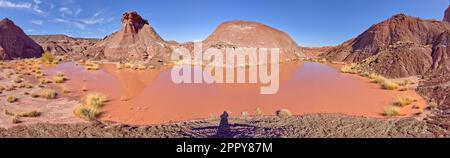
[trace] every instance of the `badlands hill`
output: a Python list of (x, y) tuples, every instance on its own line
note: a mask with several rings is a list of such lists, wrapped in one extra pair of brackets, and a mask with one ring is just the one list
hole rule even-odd
[(362, 62), (362, 66), (367, 69), (389, 77), (402, 77), (423, 74), (429, 71), (434, 71), (438, 69), (450, 69), (449, 60), (450, 52), (444, 48), (448, 46), (447, 38), (450, 27), (450, 23), (433, 20), (425, 20), (418, 18), (407, 16), (403, 14), (398, 14), (378, 24), (374, 25), (357, 37), (346, 42), (334, 48), (321, 56), (329, 60), (336, 61), (342, 61), (351, 63)]
[(225, 22), (218, 26), (215, 30), (207, 39), (203, 41), (203, 48), (213, 47), (217, 48), (234, 47), (243, 47), (266, 48), (280, 48), (280, 57), (281, 61), (288, 59), (295, 59), (304, 56), (296, 42), (286, 33), (263, 24), (257, 22), (241, 21), (232, 21), (228, 22)]
[(92, 46), (98, 41), (98, 39), (76, 38), (71, 37), (66, 35), (30, 35), (31, 38), (40, 45), (41, 45), (44, 50), (44, 51), (52, 53), (53, 55), (62, 56), (76, 56), (80, 55), (87, 50)]
[(21, 58), (28, 58), (39, 57), (43, 54), (43, 49), (29, 37), (27, 36), (21, 28), (14, 24), (14, 22), (6, 18), (0, 21), (0, 60), (11, 60)]
[(146, 61), (156, 59), (161, 62), (169, 60), (171, 49), (170, 44), (163, 40), (150, 25), (148, 21), (141, 17), (138, 13), (133, 11), (124, 13), (121, 19), (122, 25), (122, 29), (106, 37), (102, 40), (95, 44), (89, 51), (90, 54), (98, 58), (102, 58), (113, 61)]

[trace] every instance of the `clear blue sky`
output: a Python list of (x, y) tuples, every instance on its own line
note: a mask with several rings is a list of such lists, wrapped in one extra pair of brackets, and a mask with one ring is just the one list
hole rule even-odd
[(25, 30), (27, 34), (65, 34), (77, 37), (92, 37), (101, 38), (121, 28), (120, 19), (123, 12), (134, 10), (139, 12), (143, 17), (148, 19), (150, 23), (165, 40), (176, 40), (181, 42), (204, 39), (222, 22), (232, 20), (244, 20), (257, 21), (268, 25), (286, 32), (301, 46), (315, 46), (336, 45), (358, 35), (369, 27), (398, 13), (404, 13), (409, 15), (426, 19), (443, 19), (444, 10), (450, 5), (449, 0), (0, 0), (0, 18), (8, 17)]

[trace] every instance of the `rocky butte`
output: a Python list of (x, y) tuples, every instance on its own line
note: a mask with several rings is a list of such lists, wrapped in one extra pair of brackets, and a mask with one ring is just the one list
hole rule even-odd
[(95, 57), (105, 59), (112, 61), (147, 61), (156, 60), (160, 62), (168, 61), (170, 58), (171, 48), (169, 43), (162, 39), (150, 25), (148, 21), (140, 16), (137, 12), (133, 11), (124, 13), (121, 19), (122, 25), (122, 29), (106, 37), (93, 46), (93, 48), (89, 50), (90, 54), (88, 55), (93, 55)]
[(14, 24), (14, 22), (7, 18), (0, 21), (0, 60), (10, 60), (22, 58), (28, 58), (39, 57), (43, 54), (43, 49), (29, 37), (27, 36), (21, 28)]

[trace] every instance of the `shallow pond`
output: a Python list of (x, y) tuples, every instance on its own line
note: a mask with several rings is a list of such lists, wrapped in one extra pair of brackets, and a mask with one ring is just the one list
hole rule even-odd
[[(83, 66), (73, 63), (64, 63), (52, 68), (47, 68), (47, 73), (52, 74), (62, 70), (70, 79), (68, 82), (64, 83), (81, 96), (90, 93), (96, 92), (107, 95), (110, 100), (103, 109), (104, 113), (100, 119), (137, 125), (150, 124), (194, 119), (207, 118), (213, 115), (217, 116), (225, 110), (235, 116), (239, 116), (243, 112), (248, 112), (251, 116), (258, 107), (266, 115), (274, 115), (275, 111), (281, 109), (289, 109), (295, 115), (314, 113), (339, 113), (358, 116), (381, 117), (384, 108), (392, 105), (398, 97), (407, 96), (421, 97), (413, 91), (392, 91), (380, 89), (379, 85), (371, 83), (368, 79), (355, 75), (341, 74), (337, 66), (310, 62), (299, 62), (280, 65), (280, 85), (278, 93), (270, 95), (260, 95), (260, 84), (176, 84), (172, 82), (170, 68), (149, 70), (119, 70), (113, 65), (101, 65), (101, 69), (97, 71), (87, 71)], [(410, 107), (403, 107), (401, 111), (409, 117), (419, 111)], [(423, 108), (426, 104), (422, 98), (415, 105)], [(82, 87), (88, 88), (87, 92), (81, 91)]]

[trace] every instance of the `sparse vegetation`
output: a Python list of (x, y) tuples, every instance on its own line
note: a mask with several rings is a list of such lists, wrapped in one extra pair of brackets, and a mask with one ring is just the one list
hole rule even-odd
[(17, 100), (19, 99), (13, 96), (8, 96), (7, 98), (7, 102), (12, 103), (19, 101)]
[(64, 83), (62, 82), (66, 81), (66, 78), (64, 76), (60, 76), (57, 75), (53, 76), (53, 81), (56, 83)]
[(86, 62), (86, 66), (85, 64), (86, 68), (85, 66), (86, 70), (92, 70), (90, 71), (95, 70), (99, 70), (99, 65), (95, 63), (91, 62)]
[(33, 98), (39, 98), (40, 96), (40, 95), (36, 93), (32, 93), (31, 96)]
[(21, 117), (38, 117), (42, 114), (41, 113), (35, 110), (32, 111), (21, 113), (16, 114), (16, 116)]
[(345, 65), (341, 67), (341, 72), (344, 73), (354, 74), (358, 74), (359, 72), (356, 68), (356, 64), (353, 64), (349, 65)]
[(287, 109), (281, 109), (276, 111), (276, 116), (278, 116), (280, 118), (288, 118), (292, 116), (290, 111)]
[(399, 85), (396, 83), (386, 79), (387, 80), (385, 80), (381, 83), (380, 84), (381, 88), (383, 89), (390, 90), (394, 90), (399, 88)]
[(40, 96), (47, 99), (55, 99), (57, 95), (57, 92), (55, 90), (49, 89), (45, 89), (41, 92)]
[(46, 53), (43, 53), (40, 59), (41, 62), (45, 64), (52, 64), (54, 63), (54, 59), (53, 55), (49, 52), (44, 52)]
[(254, 113), (255, 116), (262, 116), (263, 114), (262, 110), (258, 107), (257, 107)]
[(397, 107), (390, 106), (385, 108), (384, 107), (383, 115), (387, 117), (394, 117), (400, 115), (400, 109)]
[(116, 68), (120, 70), (126, 67), (124, 66), (126, 65), (119, 63), (117, 63), (116, 66)]
[(88, 94), (86, 97), (86, 105), (89, 107), (99, 108), (103, 107), (104, 104), (107, 100), (106, 96), (102, 96), (104, 95), (93, 93), (95, 94)]
[(90, 121), (95, 120), (101, 112), (101, 109), (106, 101), (106, 97), (102, 95), (98, 94), (90, 94), (86, 96), (85, 104), (83, 105), (81, 104), (77, 106), (74, 110), (74, 114), (78, 117), (85, 120)]
[(20, 117), (16, 116), (13, 116), (11, 120), (12, 123), (14, 124), (18, 124), (22, 122), (21, 120), (20, 122)]
[(399, 97), (394, 103), (394, 105), (401, 107), (404, 107), (410, 105), (418, 100), (410, 96), (406, 96), (408, 97)]
[(247, 119), (249, 118), (249, 113), (247, 112), (242, 112), (241, 115), (242, 118)]

